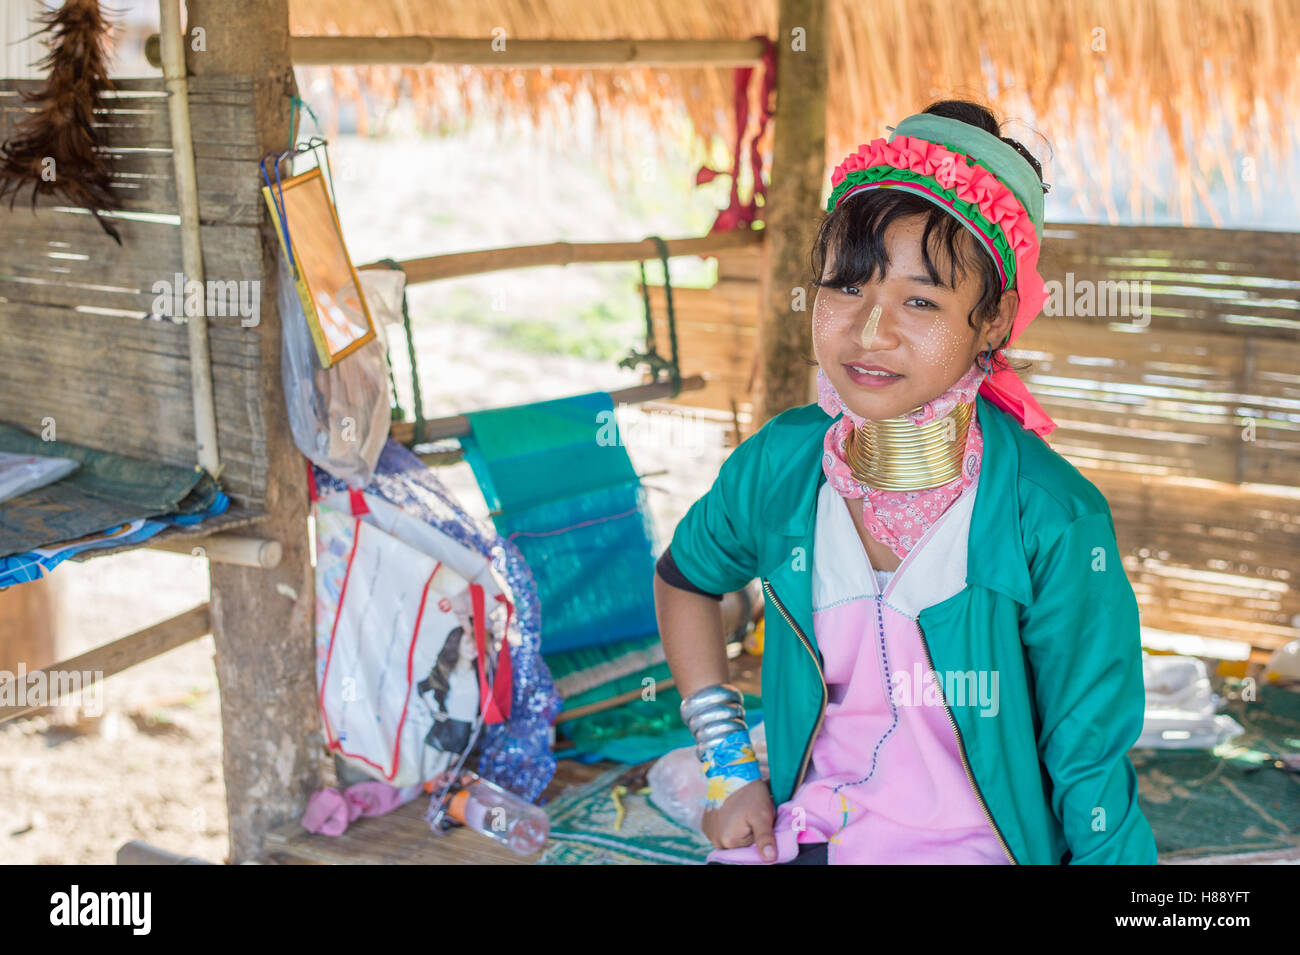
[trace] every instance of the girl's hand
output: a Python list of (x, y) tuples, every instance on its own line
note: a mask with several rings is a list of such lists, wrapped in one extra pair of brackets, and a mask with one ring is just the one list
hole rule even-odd
[(761, 855), (769, 862), (776, 862), (777, 851), (773, 829), (776, 813), (766, 780), (754, 780), (730, 795), (718, 809), (705, 809), (701, 822), (702, 830), (716, 848), (727, 849), (740, 848), (756, 844)]

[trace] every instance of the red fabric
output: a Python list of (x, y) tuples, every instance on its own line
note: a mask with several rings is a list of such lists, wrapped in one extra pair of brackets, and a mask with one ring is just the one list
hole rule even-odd
[(358, 516), (370, 513), (368, 506), (365, 502), (363, 490), (355, 488), (349, 488), (349, 494), (352, 516)]
[[(490, 725), (505, 722), (509, 719), (511, 706), (512, 672), (508, 639), (503, 637), (492, 688), (489, 690), (486, 675), (486, 659), (487, 651), (485, 617), (485, 597), (483, 587), (478, 584), (470, 584), (474, 633), (477, 650), (477, 662), (480, 690), (481, 709), (485, 724)], [(509, 616), (508, 608), (507, 621), (507, 631)]]
[[(754, 67), (744, 67), (736, 69), (733, 80), (733, 108), (735, 115), (736, 138), (733, 149), (733, 164), (729, 174), (732, 180), (729, 206), (719, 213), (710, 231), (709, 235), (749, 226), (759, 217), (759, 199), (766, 201), (766, 189), (762, 176), (762, 162), (759, 146), (773, 112), (772, 98), (775, 89), (776, 67), (775, 46), (770, 39), (759, 34), (751, 38), (764, 41), (763, 70), (758, 127), (750, 142), (750, 164), (754, 179), (753, 196), (748, 204), (741, 204), (738, 186), (744, 136), (749, 120), (749, 89)], [(717, 176), (729, 173), (704, 166), (697, 173), (697, 186), (711, 181)]]

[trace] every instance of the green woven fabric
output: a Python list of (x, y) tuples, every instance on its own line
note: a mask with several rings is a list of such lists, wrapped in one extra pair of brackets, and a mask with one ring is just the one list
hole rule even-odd
[(189, 468), (142, 460), (59, 441), (44, 441), (13, 426), (0, 424), (0, 451), (71, 458), (80, 462), (78, 469), (61, 480), (0, 503), (0, 557), (26, 552), (44, 545), (75, 539), (117, 525), (142, 518), (168, 514), (201, 512), (212, 507), (220, 490), (218, 483), (199, 467)]

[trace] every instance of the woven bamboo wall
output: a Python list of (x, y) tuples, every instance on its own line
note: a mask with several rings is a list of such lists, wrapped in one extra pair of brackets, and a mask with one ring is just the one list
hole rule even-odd
[[(1300, 620), (1300, 234), (1180, 228), (1064, 225), (1047, 228), (1041, 274), (1077, 290), (1082, 282), (1149, 282), (1149, 319), (1110, 310), (1085, 316), (1044, 312), (1009, 352), (1012, 358), (1033, 362), (1022, 375), (1058, 426), (1049, 442), (1106, 493), (1146, 627), (1243, 641), (1267, 650), (1295, 637)], [(674, 290), (683, 372), (717, 375), (705, 391), (684, 394), (677, 402), (721, 409), (748, 402), (760, 289), (758, 252), (721, 259), (716, 291)], [(651, 288), (652, 307), (662, 316), (663, 288)]]
[[(102, 123), (114, 161), (114, 184), (127, 214), (147, 213), (166, 218), (159, 221), (113, 218), (124, 243), (119, 247), (85, 211), (62, 209), (43, 200), (33, 214), (26, 189), (14, 208), (0, 208), (0, 419), (39, 435), (47, 417), (55, 420), (58, 438), (131, 456), (189, 466), (196, 461), (187, 336), (184, 320), (152, 317), (155, 281), (172, 282), (182, 267), (179, 221), (173, 176), (168, 112), (162, 79), (123, 79), (108, 100)], [(261, 280), (262, 266), (258, 224), (264, 214), (254, 138), (252, 84), (244, 78), (190, 77), (190, 97), (206, 279), (224, 281)], [(260, 391), (259, 327), (242, 327), (240, 315), (208, 316), (222, 486), (236, 505), (260, 510), (266, 481), (266, 455)], [(23, 108), (18, 90), (36, 88), (40, 81), (0, 79), (0, 141), (8, 137)]]

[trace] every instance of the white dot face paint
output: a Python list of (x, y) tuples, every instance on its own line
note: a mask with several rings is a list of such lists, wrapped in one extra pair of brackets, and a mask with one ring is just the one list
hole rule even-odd
[(814, 303), (813, 311), (812, 334), (815, 351), (821, 352), (819, 346), (829, 342), (834, 336), (835, 310), (826, 296), (819, 294)]
[(945, 322), (936, 316), (932, 321), (925, 334), (918, 342), (916, 347), (919, 354), (935, 364), (945, 373), (957, 366), (963, 355), (963, 340)]

